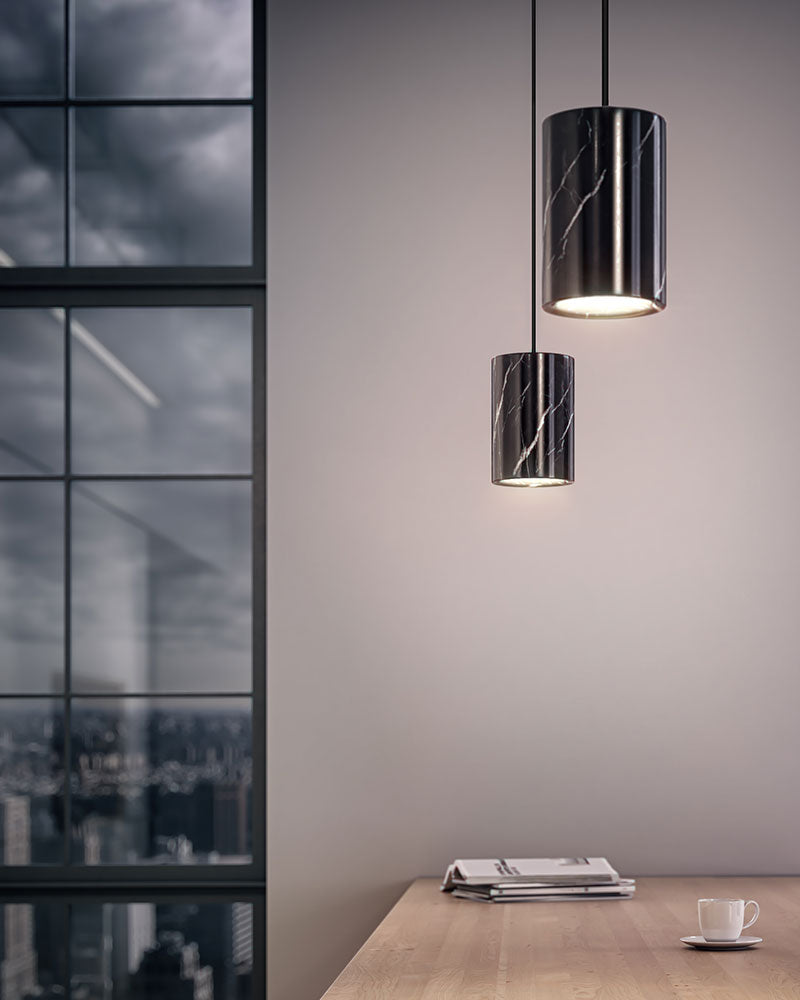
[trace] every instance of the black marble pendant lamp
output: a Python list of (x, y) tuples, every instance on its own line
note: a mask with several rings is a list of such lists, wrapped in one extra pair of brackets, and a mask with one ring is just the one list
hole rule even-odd
[(543, 308), (553, 314), (583, 318), (615, 318), (649, 315), (665, 309), (666, 301), (665, 169), (666, 149), (666, 122), (661, 116), (645, 110), (608, 106), (608, 0), (602, 0), (602, 106), (563, 111), (547, 118), (543, 125)]
[[(574, 481), (574, 359), (568, 355), (536, 352), (536, 305), (534, 292), (532, 304), (532, 350), (528, 352), (499, 355), (492, 360), (492, 481), (495, 485), (524, 487), (566, 486)], [(532, 219), (536, 212), (535, 182), (536, 174), (536, 87), (536, 6), (532, 1), (533, 102), (532, 155)], [(535, 226), (533, 226), (532, 276), (536, 275), (536, 249)]]
[(492, 360), (492, 480), (495, 485), (525, 487), (539, 487), (568, 485), (574, 481), (574, 359), (567, 355), (532, 351), (528, 352), (499, 355)]

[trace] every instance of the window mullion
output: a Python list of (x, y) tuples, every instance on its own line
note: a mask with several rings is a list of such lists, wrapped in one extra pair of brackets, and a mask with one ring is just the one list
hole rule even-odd
[(70, 205), (72, 182), (71, 158), (73, 117), (69, 108), (69, 101), (72, 91), (72, 65), (71, 52), (72, 44), (71, 40), (72, 30), (72, 0), (64, 0), (65, 21), (64, 40), (64, 98), (65, 102), (64, 111), (64, 182), (63, 186), (64, 196), (64, 262), (68, 268), (72, 263), (71, 240), (71, 209)]
[(67, 306), (64, 312), (64, 469), (64, 615), (63, 632), (64, 636), (63, 721), (64, 730), (63, 747), (63, 808), (64, 864), (67, 869), (71, 866), (72, 844), (71, 737), (72, 733), (71, 716), (71, 701), (68, 695), (71, 689), (71, 524), (71, 485), (70, 481), (71, 461), (71, 307)]

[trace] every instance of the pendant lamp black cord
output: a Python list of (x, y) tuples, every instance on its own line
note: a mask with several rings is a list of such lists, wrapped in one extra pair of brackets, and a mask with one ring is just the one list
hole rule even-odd
[(609, 104), (609, 79), (608, 56), (609, 39), (608, 32), (608, 0), (602, 0), (602, 106), (606, 108)]
[(531, 124), (532, 146), (531, 210), (532, 226), (531, 252), (532, 268), (531, 311), (532, 345), (532, 353), (536, 354), (536, 289), (537, 277), (536, 254), (536, 181), (537, 177), (536, 142), (537, 125), (536, 108), (537, 45), (536, 24), (536, 0), (531, 0), (532, 21), (531, 65), (532, 87), (532, 101)]

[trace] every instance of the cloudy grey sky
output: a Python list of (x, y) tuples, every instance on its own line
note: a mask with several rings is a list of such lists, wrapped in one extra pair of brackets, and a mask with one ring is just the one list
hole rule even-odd
[[(7, 266), (63, 265), (65, 173), (71, 171), (72, 263), (90, 265), (243, 265), (251, 262), (251, 109), (245, 106), (130, 107), (0, 108), (0, 262)], [(87, 484), (73, 488), (73, 673), (82, 690), (248, 690), (250, 683), (250, 487), (248, 482)], [(78, 309), (73, 313), (71, 439), (73, 472), (109, 475), (139, 473), (250, 473), (252, 314), (245, 308), (155, 309)], [(252, 93), (250, 0), (73, 0), (71, 96), (86, 99), (248, 99)], [(0, 669), (9, 692), (54, 691), (63, 670), (63, 487), (56, 483), (0, 483)], [(56, 308), (0, 312), (0, 475), (61, 474), (64, 454), (64, 313)], [(0, 4), (0, 98), (55, 99), (64, 98), (64, 0), (27, 0)], [(73, 163), (64, 163), (65, 129), (69, 129)]]
[(0, 483), (0, 672), (4, 693), (44, 693), (53, 689), (53, 680), (61, 677), (63, 670), (64, 607), (63, 574), (63, 487), (57, 483), (7, 483)]
[(248, 265), (251, 258), (251, 110), (243, 107), (129, 107), (121, 108), (78, 108), (75, 113), (75, 150), (74, 263), (81, 265)]
[[(124, 98), (245, 98), (251, 96), (251, 16), (249, 0), (72, 0), (74, 36), (71, 40), (74, 95), (79, 97)], [(4, 3), (0, 12), (0, 96), (26, 98), (62, 97), (64, 80), (64, 0), (27, 0), (19, 3)]]
[(149, 405), (113, 377), (94, 353), (73, 340), (72, 363), (72, 465), (75, 473), (249, 473), (251, 469), (251, 354), (252, 316), (248, 307), (75, 309), (71, 319), (89, 331), (155, 395), (158, 405)]
[(58, 266), (64, 262), (64, 112), (53, 108), (0, 108), (0, 250), (20, 265), (43, 265)]
[(75, 90), (78, 97), (242, 98), (251, 96), (251, 17), (249, 0), (75, 0)]
[[(78, 108), (68, 126), (73, 131), (73, 264), (98, 266), (247, 265), (251, 258), (251, 110), (247, 107)], [(141, 99), (154, 98), (248, 98), (251, 93), (251, 14), (248, 0), (74, 0), (73, 95), (82, 98)], [(64, 258), (64, 113), (61, 109), (7, 108), (0, 110), (0, 249), (19, 265), (58, 265)], [(28, 0), (0, 5), (0, 97), (42, 98), (63, 96), (63, 0)]]
[(0, 475), (60, 474), (63, 470), (64, 376), (64, 310), (53, 312), (47, 309), (4, 309), (0, 317)]
[[(75, 308), (71, 328), (80, 335), (72, 338), (71, 369), (72, 469), (79, 474), (229, 473), (248, 474), (251, 470), (251, 313), (249, 307)], [(0, 475), (60, 474), (63, 470), (64, 380), (64, 312), (59, 309), (4, 309), (0, 331)], [(119, 365), (141, 384), (141, 394), (120, 379), (109, 365)], [(104, 357), (85, 345), (87, 337), (109, 353)]]
[[(82, 483), (73, 492), (72, 549), (73, 673), (81, 690), (248, 690), (250, 683), (251, 562), (249, 482)], [(72, 460), (75, 473), (110, 475), (135, 473), (248, 474), (251, 470), (251, 315), (248, 308), (78, 309), (71, 320), (151, 393), (139, 395), (97, 354), (72, 337)], [(53, 691), (62, 670), (63, 606), (63, 489), (54, 483), (5, 483), (0, 491), (0, 657), (7, 691)], [(0, 315), (0, 472), (8, 475), (58, 473), (63, 469), (64, 427), (63, 367), (64, 317), (60, 310), (5, 310)]]
[(250, 483), (218, 481), (201, 483), (170, 482), (95, 484), (76, 488), (73, 504), (72, 579), (73, 688), (82, 691), (248, 691), (251, 685), (250, 632), (251, 611), (250, 510)]
[(26, 98), (63, 97), (64, 67), (64, 4), (58, 0), (25, 0), (25, 3), (4, 3), (0, 9), (0, 96)]

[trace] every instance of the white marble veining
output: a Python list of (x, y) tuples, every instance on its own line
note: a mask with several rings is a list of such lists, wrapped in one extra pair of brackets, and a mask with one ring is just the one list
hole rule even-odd
[[(574, 380), (574, 375), (572, 375), (563, 393), (558, 401), (547, 406), (542, 413), (533, 436), (529, 442), (521, 442), (521, 452), (513, 469), (512, 475), (517, 476), (539, 442), (542, 432), (548, 421), (554, 419), (556, 413), (564, 407), (568, 400), (571, 400)], [(574, 418), (574, 411), (571, 406), (564, 430), (558, 441), (546, 454), (549, 457), (562, 450)], [(521, 434), (524, 429), (520, 427)]]
[[(514, 370), (520, 367), (525, 356), (520, 355), (517, 360), (507, 367), (497, 402), (495, 410), (493, 425), (493, 448), (495, 448), (497, 440), (498, 428), (501, 432), (509, 417), (510, 413), (505, 413), (502, 425), (500, 425), (500, 418), (503, 411), (506, 390), (509, 379)], [(517, 406), (521, 405), (521, 400), (519, 400)], [(525, 390), (527, 393), (527, 386)]]
[(563, 233), (560, 240), (560, 251), (552, 255), (549, 264), (552, 267), (554, 263), (562, 261), (565, 257), (570, 233), (583, 210), (586, 204), (595, 197), (600, 189), (607, 174), (607, 168), (604, 168), (592, 190), (581, 198), (575, 212), (572, 216)]
[(645, 134), (637, 145), (635, 152), (637, 166), (640, 164), (644, 147), (647, 141), (653, 132), (655, 128), (658, 118), (654, 115), (650, 125)]
[[(558, 185), (548, 198), (545, 205), (543, 219), (543, 239), (547, 230), (551, 216), (552, 205), (560, 193), (566, 190), (576, 202), (579, 200), (572, 189), (566, 187), (568, 179), (583, 153), (592, 145), (593, 133), (591, 122), (587, 120), (586, 123), (588, 134), (586, 141), (579, 149), (575, 156), (565, 169)], [(578, 119), (578, 125), (583, 121), (583, 110)]]
[(549, 415), (553, 409), (552, 404), (543, 411), (534, 436), (530, 443), (523, 449), (521, 454), (514, 467), (512, 475), (517, 476), (537, 444), (543, 427)]

